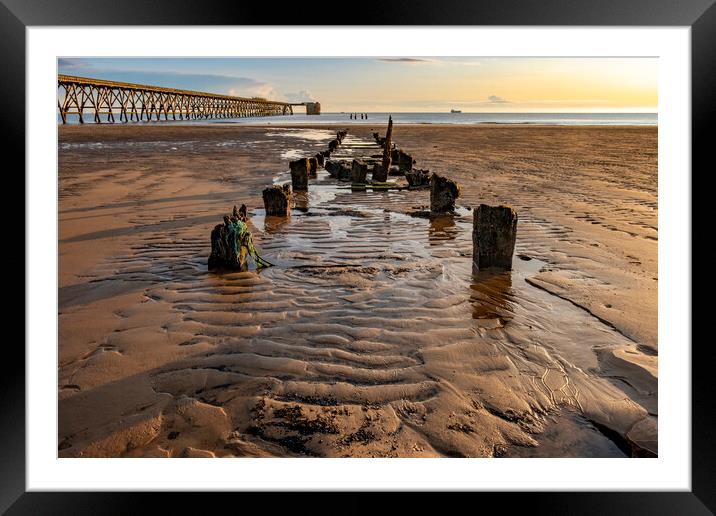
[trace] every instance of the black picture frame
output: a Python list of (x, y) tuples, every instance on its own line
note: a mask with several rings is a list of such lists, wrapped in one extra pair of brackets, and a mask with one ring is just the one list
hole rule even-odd
[[(286, 7), (286, 13), (266, 13), (263, 3), (174, 0), (0, 0), (0, 35), (3, 76), (0, 82), (0, 120), (6, 157), (17, 157), (16, 165), (6, 170), (18, 183), (15, 192), (25, 192), (24, 176), (13, 172), (24, 168), (25, 118), (25, 30), (27, 26), (100, 25), (251, 25), (349, 25), (608, 26), (680, 26), (691, 27), (692, 137), (692, 170), (678, 172), (691, 175), (692, 191), (696, 168), (706, 174), (710, 146), (708, 126), (716, 110), (713, 96), (716, 92), (716, 0), (502, 0), (498, 2), (469, 2), (465, 0), (403, 0), (386, 3), (368, 0), (356, 4), (349, 17), (334, 3), (314, 2), (301, 8)], [(486, 493), (452, 494), (450, 505), (484, 503), (499, 503), (512, 510), (522, 508), (532, 513), (565, 514), (710, 514), (716, 513), (715, 418), (708, 339), (668, 345), (692, 346), (692, 488), (690, 492), (528, 493)], [(129, 514), (152, 508), (153, 497), (161, 497), (162, 510), (188, 512), (196, 501), (181, 493), (131, 493), (25, 492), (25, 355), (16, 338), (6, 341), (0, 397), (0, 511), (9, 514)], [(18, 243), (29, 237), (23, 224), (21, 237), (16, 208), (5, 216), (8, 244), (6, 268), (33, 273), (25, 268), (25, 252)], [(366, 513), (381, 503), (375, 493), (349, 493), (326, 506), (338, 513)], [(235, 503), (240, 496), (243, 511), (267, 495), (211, 493), (211, 502), (199, 501), (203, 513), (216, 504)], [(271, 495), (271, 513), (283, 504), (299, 507), (316, 507), (316, 501), (306, 502), (301, 499), (314, 494), (292, 494), (291, 499)], [(414, 494), (401, 502), (403, 512), (427, 508), (424, 494)], [(698, 270), (701, 263), (692, 245), (692, 270)]]

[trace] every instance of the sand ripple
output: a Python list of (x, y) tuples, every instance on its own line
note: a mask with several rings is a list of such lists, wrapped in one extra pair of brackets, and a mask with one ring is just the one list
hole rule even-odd
[[(206, 272), (209, 224), (188, 223), (184, 218), (148, 212), (134, 213), (127, 251), (107, 258), (89, 281), (140, 285), (141, 301), (117, 312), (114, 331), (102, 340), (103, 349), (67, 362), (61, 375), (66, 386), (61, 404), (61, 455), (186, 456), (489, 456), (526, 454), (521, 450), (542, 450), (552, 454), (566, 431), (576, 442), (561, 454), (619, 456), (625, 453), (656, 453), (656, 358), (637, 346), (639, 332), (617, 322), (575, 294), (581, 288), (609, 289), (609, 282), (586, 271), (598, 266), (600, 255), (569, 248), (598, 243), (571, 226), (527, 209), (520, 211), (517, 256), (512, 273), (472, 273), (471, 211), (433, 221), (406, 216), (405, 212), (427, 203), (427, 191), (351, 192), (321, 171), (313, 191), (287, 221), (264, 216), (262, 208), (253, 208), (251, 222), (257, 245), (276, 266), (262, 271), (216, 274)], [(138, 386), (119, 405), (132, 416), (122, 424), (111, 408), (88, 429), (67, 420), (82, 417), (134, 383)], [(590, 211), (571, 220), (621, 234), (656, 237), (655, 225), (606, 223)], [(347, 159), (377, 152), (368, 139), (350, 135), (335, 157)], [(634, 197), (621, 203), (625, 219), (633, 219), (634, 210), (657, 209)], [(97, 299), (84, 290), (67, 291), (67, 309)], [(126, 378), (120, 372), (126, 360), (135, 360), (137, 376)], [(478, 193), (468, 187), (464, 204), (472, 204)], [(328, 138), (316, 131), (305, 138), (309, 142)], [(286, 172), (276, 175), (277, 183), (288, 180)], [(520, 200), (532, 204), (529, 194)]]

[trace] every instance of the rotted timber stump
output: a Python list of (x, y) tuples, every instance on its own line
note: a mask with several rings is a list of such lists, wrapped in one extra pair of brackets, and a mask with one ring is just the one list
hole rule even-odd
[(311, 167), (309, 159), (305, 158), (304, 158), (290, 162), (290, 167), (293, 191), (304, 191), (308, 190), (308, 179)]
[(431, 177), (430, 207), (430, 211), (435, 214), (440, 213), (452, 213), (455, 209), (455, 201), (460, 195), (460, 187), (455, 181), (433, 173)]
[[(392, 143), (392, 129), (393, 127), (392, 116), (389, 116), (388, 126), (387, 128), (385, 144), (383, 151), (382, 163), (380, 169), (376, 168), (373, 174), (373, 180), (379, 182), (386, 182), (387, 178), (392, 162), (391, 155)], [(376, 177), (376, 170), (378, 173), (378, 177)]]
[(292, 193), (290, 185), (287, 184), (282, 186), (277, 185), (264, 189), (262, 194), (266, 213), (269, 216), (286, 216), (290, 214), (291, 198)]
[(347, 163), (343, 162), (339, 162), (340, 168), (337, 175), (337, 179), (340, 181), (351, 181), (352, 177), (352, 167)]
[(426, 188), (430, 186), (431, 178), (431, 173), (427, 170), (414, 169), (405, 172), (405, 176), (409, 186), (409, 188), (413, 189), (422, 188)]
[(366, 178), (368, 170), (368, 165), (365, 163), (356, 159), (354, 159), (352, 163), (352, 167), (351, 171), (352, 173), (352, 182), (355, 184), (362, 184), (366, 183)]
[(223, 219), (225, 223), (216, 225), (212, 231), (210, 236), (211, 244), (211, 253), (208, 260), (208, 270), (212, 270), (228, 269), (237, 270), (243, 268), (246, 264), (247, 249), (239, 239), (241, 233), (240, 228), (247, 223), (247, 208), (243, 204), (240, 209), (233, 207), (233, 211), (231, 216), (225, 215)]
[(324, 167), (325, 157), (323, 153), (317, 153), (315, 156), (315, 157), (317, 164), (318, 167)]
[(473, 266), (477, 270), (493, 267), (508, 270), (512, 268), (512, 259), (516, 242), (517, 214), (511, 206), (491, 206), (482, 204), (473, 211)]
[(389, 170), (384, 168), (383, 163), (376, 163), (373, 168), (372, 175), (372, 181), (381, 183), (386, 182), (388, 178), (388, 174)]
[(325, 161), (324, 167), (327, 172), (328, 172), (330, 176), (334, 177), (338, 175), (339, 172), (341, 167), (340, 163), (336, 161), (328, 160), (329, 161)]
[(341, 181), (350, 181), (352, 178), (352, 168), (348, 166), (344, 162), (338, 161), (334, 161), (330, 160), (325, 162), (325, 168), (331, 176), (336, 178)]
[(393, 164), (399, 167), (400, 172), (404, 172), (412, 170), (412, 166), (416, 162), (412, 156), (405, 152), (401, 149), (393, 149), (391, 152), (391, 159)]
[(392, 162), (391, 159), (391, 153), (392, 145), (391, 141), (392, 137), (392, 126), (393, 128), (392, 116), (389, 116), (388, 125), (385, 138), (381, 138), (378, 133), (374, 133), (374, 136), (383, 149), (382, 158), (381, 163), (375, 163), (372, 174), (372, 181), (375, 183), (386, 183)]
[(309, 166), (309, 174), (312, 178), (317, 176), (318, 165), (319, 165), (317, 157), (313, 156), (315, 157), (308, 158)]

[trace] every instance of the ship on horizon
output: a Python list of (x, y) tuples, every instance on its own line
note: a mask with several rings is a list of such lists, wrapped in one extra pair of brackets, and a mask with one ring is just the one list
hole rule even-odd
[(450, 113), (462, 113), (462, 111), (461, 110), (451, 109)]

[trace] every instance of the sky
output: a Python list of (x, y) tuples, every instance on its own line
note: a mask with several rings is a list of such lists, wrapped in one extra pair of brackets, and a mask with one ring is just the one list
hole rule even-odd
[(58, 59), (58, 73), (62, 74), (246, 97), (258, 96), (272, 100), (296, 102), (319, 101), (323, 112), (444, 112), (452, 109), (473, 112), (657, 112), (657, 58), (580, 58), (432, 57), (288, 58), (81, 58), (63, 57)]

